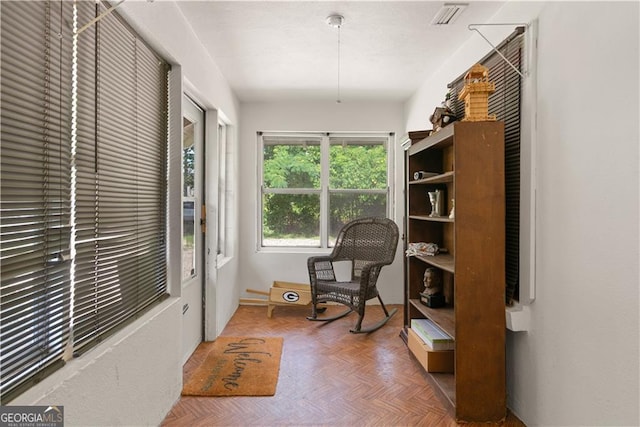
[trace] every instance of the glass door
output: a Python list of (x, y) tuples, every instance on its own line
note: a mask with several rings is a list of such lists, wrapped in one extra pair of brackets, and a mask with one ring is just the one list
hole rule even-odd
[(205, 118), (204, 111), (185, 95), (183, 99), (183, 123), (182, 168), (183, 173), (182, 186), (182, 201), (183, 205), (182, 224), (182, 284), (183, 316), (183, 362), (187, 359), (203, 338), (203, 289), (204, 285), (203, 252), (203, 239), (205, 219), (203, 210), (204, 144), (204, 134)]

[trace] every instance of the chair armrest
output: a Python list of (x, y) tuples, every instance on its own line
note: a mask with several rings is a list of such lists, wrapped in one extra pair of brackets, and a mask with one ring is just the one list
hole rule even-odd
[(390, 265), (390, 263), (386, 262), (376, 262), (374, 263), (370, 263), (363, 267), (361, 273), (361, 277), (366, 276), (364, 275), (368, 276), (371, 274), (371, 270), (375, 268), (380, 268), (380, 270), (383, 266)]
[(311, 287), (315, 287), (317, 280), (323, 280), (336, 281), (332, 261), (332, 257), (328, 256), (316, 256), (308, 258), (307, 263)]
[(383, 267), (390, 264), (389, 262), (382, 261), (384, 262), (380, 262), (372, 263), (368, 264), (362, 268), (360, 276), (360, 297), (366, 299), (366, 294), (368, 294), (369, 289), (375, 287), (377, 283), (378, 278), (382, 268)]
[(308, 260), (308, 265), (311, 265), (311, 263), (320, 262), (332, 262), (333, 258), (331, 256), (327, 255), (320, 255), (318, 256), (309, 257)]

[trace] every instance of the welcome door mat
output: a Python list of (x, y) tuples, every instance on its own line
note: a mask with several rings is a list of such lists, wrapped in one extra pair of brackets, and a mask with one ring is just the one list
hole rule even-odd
[(275, 394), (278, 378), (283, 341), (283, 337), (218, 337), (213, 343), (212, 348), (201, 365), (197, 367), (183, 388), (182, 395), (187, 396), (271, 396)]

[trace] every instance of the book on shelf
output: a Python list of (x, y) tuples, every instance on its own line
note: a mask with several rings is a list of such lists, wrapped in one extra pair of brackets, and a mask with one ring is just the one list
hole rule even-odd
[(429, 319), (411, 319), (411, 328), (433, 351), (447, 350), (451, 350), (455, 349), (455, 343), (452, 337), (447, 334)]

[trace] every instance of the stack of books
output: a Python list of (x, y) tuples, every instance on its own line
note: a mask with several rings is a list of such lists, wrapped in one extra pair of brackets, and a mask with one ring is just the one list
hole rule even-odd
[(433, 351), (452, 350), (455, 348), (455, 343), (453, 338), (447, 334), (429, 319), (411, 319), (411, 328)]

